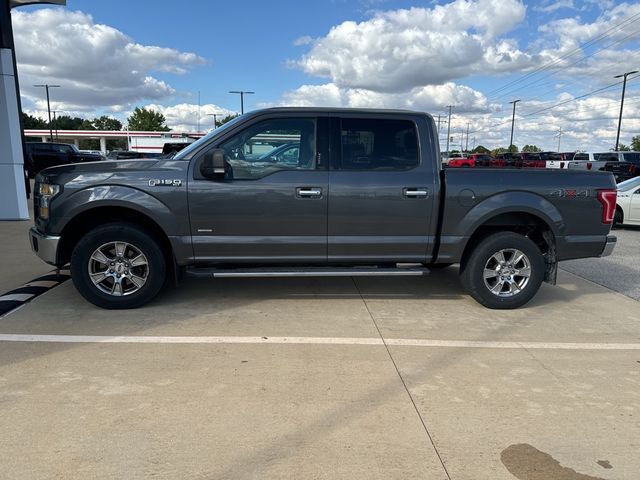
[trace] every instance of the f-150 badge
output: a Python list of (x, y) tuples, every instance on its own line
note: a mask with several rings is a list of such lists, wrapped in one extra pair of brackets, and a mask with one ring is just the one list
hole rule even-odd
[(182, 181), (179, 179), (150, 179), (149, 182), (149, 186), (153, 187), (154, 186), (168, 186), (179, 187), (182, 185)]

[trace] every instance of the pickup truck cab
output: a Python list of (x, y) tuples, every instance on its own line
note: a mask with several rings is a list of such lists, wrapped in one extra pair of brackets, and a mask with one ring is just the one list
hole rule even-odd
[(178, 278), (180, 272), (200, 277), (426, 275), (431, 269), (459, 263), (462, 286), (481, 304), (491, 308), (516, 308), (531, 300), (544, 280), (554, 284), (558, 260), (611, 254), (616, 238), (609, 235), (616, 204), (615, 182), (610, 174), (574, 171), (441, 169), (436, 127), (430, 115), (412, 111), (299, 108), (276, 108), (250, 112), (226, 124), (168, 159), (113, 161), (68, 165), (45, 170), (35, 178), (35, 225), (30, 232), (31, 247), (43, 260), (59, 267), (70, 263), (74, 285), (88, 301), (105, 308), (135, 308), (153, 299), (168, 278)]

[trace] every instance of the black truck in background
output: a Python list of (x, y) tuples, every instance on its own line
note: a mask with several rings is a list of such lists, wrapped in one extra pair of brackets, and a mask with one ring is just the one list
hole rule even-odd
[(84, 152), (80, 152), (76, 146), (71, 144), (48, 142), (26, 142), (26, 148), (25, 167), (31, 179), (43, 169), (71, 163), (88, 162), (100, 161), (106, 159), (102, 155)]
[(505, 309), (519, 307), (533, 298), (543, 281), (554, 283), (559, 260), (604, 256), (612, 252), (616, 239), (609, 235), (616, 205), (615, 183), (612, 174), (572, 170), (442, 169), (435, 125), (431, 115), (412, 111), (299, 108), (275, 108), (248, 113), (228, 123), (178, 153), (174, 158), (72, 164), (44, 170), (35, 179), (35, 225), (30, 232), (31, 247), (44, 261), (57, 266), (70, 265), (74, 285), (87, 300), (104, 308), (134, 308), (154, 299), (167, 279), (178, 278), (180, 271), (198, 277), (232, 277), (425, 275), (432, 269), (460, 263), (460, 279), (466, 291), (483, 306)]

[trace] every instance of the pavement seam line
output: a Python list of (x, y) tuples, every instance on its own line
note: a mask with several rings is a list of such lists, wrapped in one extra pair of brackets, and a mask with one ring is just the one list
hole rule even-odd
[(408, 396), (430, 442), (448, 480), (452, 480), (447, 468), (430, 432), (423, 417), (420, 412), (396, 363), (391, 353), (388, 345), (365, 299), (360, 290), (354, 277), (351, 277), (353, 283), (362, 301), (373, 324), (376, 329), (398, 376)]

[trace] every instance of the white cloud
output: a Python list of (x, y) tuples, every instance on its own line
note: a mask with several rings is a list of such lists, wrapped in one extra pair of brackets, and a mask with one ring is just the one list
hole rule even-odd
[(309, 74), (327, 78), (340, 87), (392, 92), (398, 92), (421, 86), (438, 84), (476, 74), (521, 70), (543, 60), (542, 56), (521, 52), (513, 41), (498, 38), (512, 29), (525, 18), (526, 6), (519, 0), (456, 0), (450, 3), (429, 8), (415, 8), (378, 12), (370, 19), (359, 23), (346, 21), (332, 28), (327, 35), (314, 41), (310, 51), (297, 61), (291, 63)]
[(294, 90), (285, 92), (279, 104), (291, 106), (325, 106), (367, 108), (395, 108), (425, 111), (443, 110), (447, 105), (456, 105), (458, 111), (471, 112), (488, 112), (494, 110), (498, 107), (489, 104), (485, 96), (480, 92), (469, 87), (449, 82), (441, 85), (431, 85), (420, 87), (416, 87), (406, 92), (396, 93), (377, 92), (372, 90), (347, 88), (341, 88), (332, 83), (320, 85), (304, 85)]
[(162, 113), (165, 117), (167, 126), (173, 130), (182, 131), (196, 131), (198, 127), (198, 118), (201, 131), (207, 131), (213, 128), (213, 117), (209, 115), (214, 113), (218, 114), (216, 120), (219, 121), (227, 115), (235, 115), (237, 112), (220, 107), (214, 104), (204, 104), (199, 107), (197, 104), (190, 104), (185, 103), (169, 106), (165, 106), (157, 104), (149, 104), (144, 107)]
[(554, 2), (545, 2), (544, 1), (542, 5), (538, 4), (532, 8), (537, 11), (545, 13), (551, 13), (561, 9), (571, 9), (575, 8), (573, 0), (559, 0)]
[(12, 15), (17, 59), (21, 85), (21, 93), (38, 108), (46, 108), (43, 90), (34, 88), (34, 84), (58, 84), (62, 87), (51, 91), (52, 107), (67, 110), (91, 111), (98, 107), (105, 107), (115, 111), (125, 106), (145, 99), (160, 100), (172, 95), (176, 92), (169, 84), (154, 77), (152, 72), (165, 72), (182, 75), (192, 67), (206, 63), (204, 59), (196, 54), (163, 47), (138, 44), (122, 32), (110, 26), (95, 23), (89, 14), (61, 9), (41, 9), (31, 12), (14, 11)]
[(293, 45), (296, 46), (302, 46), (310, 44), (313, 42), (313, 38), (309, 35), (305, 35), (298, 38), (294, 40)]

